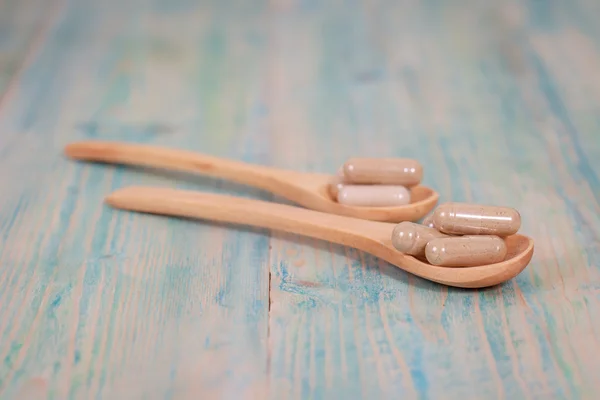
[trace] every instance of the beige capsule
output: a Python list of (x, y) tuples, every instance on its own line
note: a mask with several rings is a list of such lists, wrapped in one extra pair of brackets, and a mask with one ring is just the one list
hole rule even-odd
[(433, 213), (428, 215), (423, 219), (423, 220), (421, 224), (430, 228), (435, 228), (435, 226), (433, 222)]
[(505, 259), (507, 252), (507, 247), (504, 241), (501, 237), (493, 235), (467, 235), (469, 236), (451, 237), (435, 239), (428, 242), (425, 249), (425, 255), (428, 262), (433, 265), (451, 267), (470, 267), (498, 263)]
[(519, 212), (513, 208), (463, 203), (444, 203), (436, 208), (433, 215), (433, 222), (436, 228), (442, 232), (449, 234), (466, 235), (491, 235), (506, 236), (514, 234), (520, 229), (521, 219)]
[(333, 177), (330, 182), (328, 186), (329, 193), (330, 195), (333, 199), (337, 199), (338, 194), (340, 190), (344, 187), (345, 182), (344, 181), (344, 177), (343, 168), (340, 167), (337, 172)]
[(391, 158), (351, 158), (344, 164), (343, 169), (346, 181), (350, 183), (361, 184), (399, 185), (407, 187), (417, 185), (421, 182), (423, 174), (423, 169), (421, 165), (418, 161), (413, 159)]
[(344, 185), (338, 194), (337, 201), (341, 204), (353, 206), (377, 207), (396, 206), (406, 205), (410, 203), (410, 194), (409, 190), (402, 186), (376, 185)]
[(404, 221), (396, 225), (392, 233), (392, 244), (397, 250), (406, 254), (417, 256), (423, 256), (425, 253), (425, 248), (428, 242), (436, 238), (449, 237), (435, 229), (419, 224), (407, 221)]

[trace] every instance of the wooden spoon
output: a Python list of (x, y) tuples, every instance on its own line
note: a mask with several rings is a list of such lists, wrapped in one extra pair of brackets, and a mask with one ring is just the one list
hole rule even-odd
[(348, 216), (367, 220), (397, 222), (404, 221), (415, 221), (423, 217), (431, 211), (437, 203), (439, 194), (426, 186), (418, 186), (411, 188), (411, 203), (403, 206), (387, 207), (362, 207), (343, 205), (332, 199), (328, 191), (328, 184), (334, 175), (292, 171), (272, 168), (219, 158), (187, 151), (152, 146), (114, 142), (84, 141), (66, 145), (65, 154), (74, 159), (101, 162), (105, 162), (161, 168), (202, 174), (236, 182), (265, 190), (294, 202), (307, 208), (327, 213)]
[(392, 231), (396, 224), (359, 219), (324, 213), (286, 205), (229, 196), (164, 188), (136, 187), (128, 187), (114, 192), (106, 198), (106, 202), (116, 208), (147, 213), (196, 218), (267, 228), (311, 237), (355, 248), (372, 254), (408, 272), (426, 279), (450, 286), (469, 288), (478, 288), (492, 286), (513, 278), (523, 270), (532, 258), (534, 245), (531, 238), (517, 234), (505, 238), (508, 249), (508, 253), (504, 262), (476, 267), (454, 268), (434, 266), (397, 251), (391, 244)]

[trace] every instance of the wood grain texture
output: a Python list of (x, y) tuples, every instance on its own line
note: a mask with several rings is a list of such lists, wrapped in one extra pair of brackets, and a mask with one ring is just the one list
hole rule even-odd
[[(224, 398), (442, 398), (593, 399), (600, 388), (600, 295), (600, 81), (596, 77), (600, 62), (600, 7), (592, 0), (567, 2), (507, 1), (493, 6), (474, 1), (233, 1), (0, 0), (0, 399), (128, 398), (171, 399)], [(93, 138), (165, 145), (284, 168), (333, 173), (350, 155), (410, 157), (423, 161), (425, 184), (441, 192), (441, 201), (467, 201), (515, 206), (523, 217), (522, 231), (537, 242), (532, 264), (512, 282), (482, 291), (453, 290), (418, 279), (356, 250), (286, 234), (115, 211), (101, 204), (104, 196), (116, 188), (135, 184), (187, 188), (279, 201), (266, 194), (214, 180), (137, 169), (72, 163), (60, 155), (65, 143)]]

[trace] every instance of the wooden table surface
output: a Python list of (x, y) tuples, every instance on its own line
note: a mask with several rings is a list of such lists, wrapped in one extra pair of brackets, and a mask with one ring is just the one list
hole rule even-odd
[[(595, 0), (499, 2), (459, 1), (169, 0), (0, 0), (0, 399), (551, 399), (594, 399), (600, 389), (600, 27), (600, 5)], [(130, 168), (71, 162), (62, 155), (64, 144), (83, 139), (115, 140), (175, 147), (271, 166), (332, 173), (351, 155), (419, 158), (425, 169), (424, 183), (440, 191), (440, 201), (464, 201), (513, 206), (523, 214), (522, 232), (535, 239), (534, 259), (520, 275), (506, 284), (485, 290), (459, 290), (428, 282), (354, 249), (278, 232), (118, 211), (103, 205), (103, 198), (114, 189), (135, 184), (183, 188), (278, 201), (269, 194), (214, 179)]]

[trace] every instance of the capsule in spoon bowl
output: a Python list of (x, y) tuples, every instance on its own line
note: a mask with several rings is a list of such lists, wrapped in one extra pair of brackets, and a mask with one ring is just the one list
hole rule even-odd
[(427, 261), (431, 264), (436, 266), (455, 267), (471, 267), (498, 263), (504, 260), (507, 254), (507, 247), (505, 242), (501, 237), (493, 235), (466, 235), (468, 236), (437, 238), (428, 242), (425, 249), (425, 254)]
[(333, 199), (337, 199), (339, 192), (344, 186), (345, 184), (343, 170), (344, 169), (340, 168), (338, 170), (329, 183), (328, 186), (329, 193)]
[(345, 180), (350, 183), (359, 184), (398, 185), (409, 187), (417, 185), (421, 182), (423, 174), (423, 169), (421, 165), (417, 160), (404, 158), (351, 158), (343, 165), (344, 176)]
[(434, 224), (433, 221), (433, 214), (428, 214), (423, 220), (421, 224), (430, 228), (432, 228), (437, 229)]
[(409, 190), (402, 186), (380, 185), (345, 185), (339, 190), (337, 198), (338, 203), (346, 205), (369, 207), (385, 207), (406, 205), (410, 203), (411, 195)]
[(411, 222), (406, 221), (400, 223), (394, 227), (392, 234), (392, 245), (399, 251), (403, 253), (415, 256), (424, 256), (427, 243), (433, 239), (438, 238), (449, 237), (447, 235), (427, 226)]
[(436, 228), (444, 233), (458, 235), (489, 235), (506, 236), (514, 234), (520, 229), (521, 219), (519, 212), (513, 208), (475, 204), (451, 202), (441, 204), (434, 210), (433, 217), (433, 223)]

